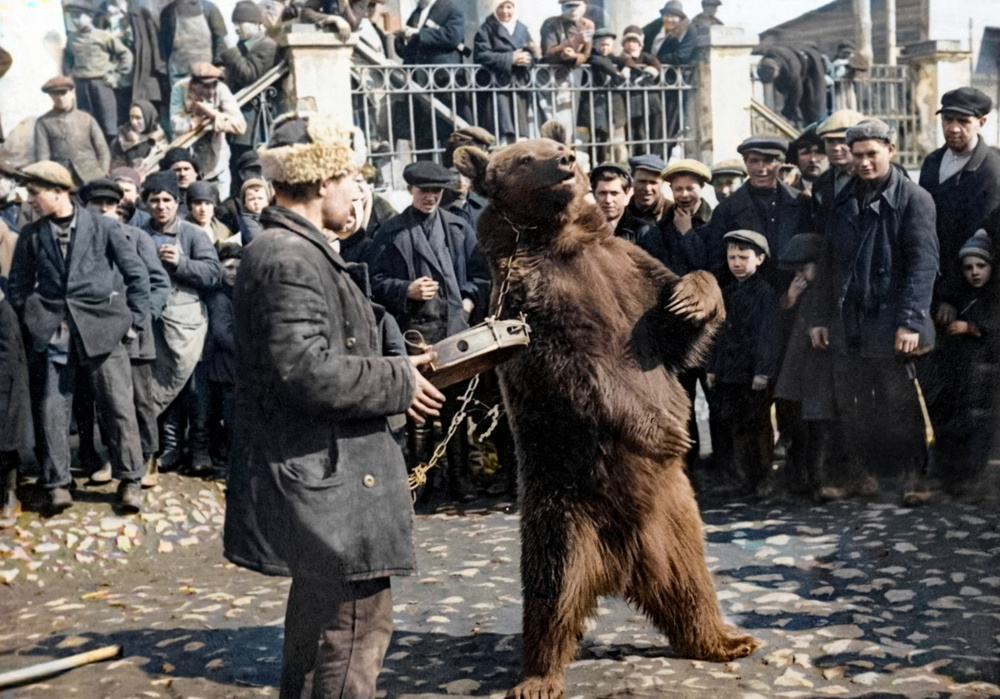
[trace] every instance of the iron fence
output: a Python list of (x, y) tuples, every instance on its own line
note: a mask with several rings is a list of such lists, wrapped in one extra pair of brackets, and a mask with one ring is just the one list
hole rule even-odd
[(588, 65), (574, 70), (551, 66), (537, 66), (515, 74), (511, 80), (503, 80), (479, 65), (370, 66), (356, 64), (352, 72), (352, 96), (355, 122), (367, 138), (373, 163), (382, 175), (381, 187), (400, 188), (402, 165), (417, 159), (443, 160), (445, 139), (455, 129), (470, 125), (480, 126), (494, 135), (501, 144), (540, 136), (542, 124), (553, 119), (561, 123), (579, 152), (586, 153), (592, 164), (607, 161), (624, 162), (632, 154), (655, 153), (667, 160), (672, 155), (693, 154), (696, 135), (693, 118), (693, 67), (666, 66), (654, 71), (631, 71), (626, 77), (606, 75)]

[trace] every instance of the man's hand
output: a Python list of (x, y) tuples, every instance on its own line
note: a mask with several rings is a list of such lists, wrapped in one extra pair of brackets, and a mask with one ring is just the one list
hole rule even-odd
[(181, 251), (179, 245), (174, 245), (164, 244), (159, 246), (158, 253), (161, 262), (174, 266), (178, 265), (181, 257)]
[(336, 15), (328, 15), (316, 23), (319, 28), (332, 27), (334, 31), (340, 40), (345, 42), (350, 38), (351, 32), (349, 23), (341, 17)]
[(674, 208), (674, 215), (673, 222), (678, 231), (683, 234), (688, 232), (693, 228), (692, 217), (693, 212), (677, 204)]
[(531, 65), (532, 61), (532, 56), (528, 51), (520, 50), (513, 53), (513, 64), (516, 66), (526, 67)]
[(947, 303), (941, 303), (938, 308), (935, 320), (940, 325), (947, 326), (956, 320), (957, 316), (957, 309), (953, 306)]
[(957, 321), (957, 320), (948, 324), (946, 330), (948, 335), (970, 334), (970, 324), (966, 321)]
[(423, 354), (409, 357), (413, 368), (415, 382), (410, 405), (407, 411), (407, 415), (419, 424), (423, 424), (427, 417), (438, 416), (446, 397), (426, 379), (419, 370), (419, 367), (427, 365), (437, 358), (436, 352), (430, 351)]
[(462, 304), (464, 310), (466, 314), (471, 315), (475, 307), (475, 305), (471, 298), (464, 298)]
[(809, 333), (812, 345), (813, 348), (825, 350), (829, 347), (829, 328), (823, 326), (810, 328)]
[(566, 59), (576, 59), (578, 55), (576, 51), (571, 47), (568, 46), (563, 48), (561, 52), (561, 56)]
[(197, 102), (192, 105), (192, 111), (200, 115), (210, 119), (214, 119), (218, 116), (219, 112), (212, 107), (208, 102)]
[(407, 290), (407, 295), (411, 300), (420, 301), (424, 301), (432, 299), (436, 295), (439, 284), (431, 278), (425, 276), (417, 279), (411, 282)]
[(898, 328), (896, 332), (895, 341), (895, 347), (896, 351), (906, 354), (912, 353), (917, 349), (919, 342), (919, 333), (906, 328)]
[(751, 386), (753, 391), (759, 391), (763, 390), (767, 387), (768, 383), (768, 377), (763, 375), (754, 375)]

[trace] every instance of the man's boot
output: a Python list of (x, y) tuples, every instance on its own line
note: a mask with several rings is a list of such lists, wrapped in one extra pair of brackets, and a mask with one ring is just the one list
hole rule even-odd
[(141, 511), (143, 498), (141, 488), (138, 482), (134, 481), (121, 481), (117, 491), (114, 503), (114, 509), (120, 514), (135, 514)]
[(21, 505), (16, 492), (18, 480), (18, 457), (16, 452), (1, 452), (0, 457), (0, 501), (0, 529), (13, 526), (21, 512)]
[(140, 481), (140, 486), (143, 488), (150, 488), (155, 487), (158, 483), (158, 461), (155, 456), (151, 456), (146, 459), (145, 464), (146, 468), (145, 473)]
[(446, 454), (448, 469), (448, 495), (450, 499), (462, 503), (468, 503), (477, 499), (478, 493), (469, 473), (469, 449), (468, 438), (464, 422), (453, 436), (446, 449)]
[(159, 430), (160, 446), (160, 454), (158, 458), (158, 471), (163, 472), (169, 472), (177, 469), (182, 459), (181, 441), (184, 428), (182, 411), (175, 400), (166, 410), (161, 417), (161, 425)]

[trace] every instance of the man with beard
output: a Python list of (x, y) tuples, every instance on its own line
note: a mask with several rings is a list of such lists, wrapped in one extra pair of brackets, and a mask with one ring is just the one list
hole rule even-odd
[(814, 231), (823, 235), (827, 226), (835, 198), (853, 176), (854, 166), (850, 150), (845, 141), (846, 130), (866, 118), (862, 114), (849, 110), (840, 110), (835, 112), (817, 127), (817, 134), (823, 141), (829, 164), (828, 170), (819, 176), (813, 184), (812, 193), (812, 214)]
[(628, 203), (632, 196), (632, 178), (623, 166), (613, 163), (604, 163), (593, 169), (590, 174), (590, 179), (594, 197), (599, 207), (614, 230), (614, 235), (635, 243), (651, 228), (641, 220), (628, 213)]
[(661, 175), (666, 167), (666, 163), (660, 157), (652, 154), (634, 156), (628, 160), (633, 182), (633, 196), (628, 206), (630, 214), (645, 224), (651, 226), (656, 226), (662, 218), (665, 210), (672, 202), (664, 195)]

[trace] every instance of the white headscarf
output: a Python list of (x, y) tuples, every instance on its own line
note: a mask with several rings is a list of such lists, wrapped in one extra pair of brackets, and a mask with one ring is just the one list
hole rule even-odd
[[(494, 16), (512, 37), (515, 30), (517, 22), (517, 4), (515, 0), (493, 0), (493, 12)], [(510, 22), (503, 22), (499, 20), (499, 17), (496, 17), (496, 12), (500, 6), (506, 2), (508, 2), (514, 6), (514, 15)]]

